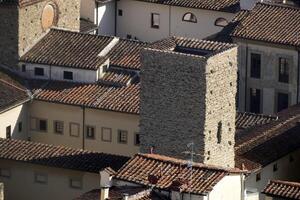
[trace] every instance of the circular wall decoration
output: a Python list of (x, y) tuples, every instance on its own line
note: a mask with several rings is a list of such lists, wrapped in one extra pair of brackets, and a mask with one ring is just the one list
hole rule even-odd
[(45, 30), (50, 28), (54, 25), (56, 25), (57, 21), (57, 11), (55, 4), (51, 3), (48, 3), (44, 8), (42, 14), (41, 20), (42, 28)]

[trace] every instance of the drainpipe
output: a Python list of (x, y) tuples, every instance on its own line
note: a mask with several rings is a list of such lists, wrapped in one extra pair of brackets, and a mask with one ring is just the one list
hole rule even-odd
[(114, 29), (115, 34), (113, 35), (117, 36), (117, 0), (115, 0), (115, 17), (114, 22), (115, 20)]
[(245, 97), (244, 95), (245, 100), (244, 103), (245, 103), (244, 107), (245, 113), (247, 110), (247, 90), (248, 74), (248, 50), (249, 52), (248, 47), (248, 43), (246, 43), (246, 67), (245, 71), (246, 69), (245, 76)]
[(300, 65), (300, 52), (298, 49), (298, 59), (297, 74), (297, 96), (296, 100), (297, 98), (297, 103), (299, 103), (299, 87), (300, 79), (299, 81), (300, 77), (299, 79)]
[(99, 12), (98, 14), (99, 2), (97, 1), (95, 1), (96, 11), (96, 17), (97, 31), (96, 32), (98, 36), (99, 30), (99, 22), (97, 21), (99, 20), (98, 17)]
[(82, 141), (82, 148), (84, 151), (85, 147), (85, 108), (86, 107), (82, 106), (82, 111), (83, 117), (82, 121), (83, 119), (82, 124), (82, 138), (83, 136)]
[(169, 36), (171, 36), (171, 4), (169, 7)]

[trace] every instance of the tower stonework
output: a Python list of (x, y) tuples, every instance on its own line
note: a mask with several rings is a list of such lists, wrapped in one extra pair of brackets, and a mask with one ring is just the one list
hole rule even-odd
[(182, 158), (187, 158), (187, 154), (183, 154), (188, 150), (187, 144), (194, 142), (195, 160), (207, 164), (212, 164), (227, 167), (234, 167), (234, 143), (236, 106), (235, 102), (237, 73), (237, 47), (232, 47), (228, 49), (217, 53), (212, 53), (204, 56), (173, 51), (147, 49), (142, 52), (142, 60), (143, 66), (141, 72), (141, 108), (140, 112), (141, 116), (140, 126), (141, 130), (141, 152), (149, 152), (152, 147), (155, 153)]
[(13, 1), (5, 0), (0, 3), (0, 18), (3, 23), (0, 23), (0, 28), (1, 32), (0, 37), (0, 63), (12, 67), (18, 66), (17, 65), (19, 57), (31, 46), (51, 27), (56, 27), (79, 31), (80, 21), (80, 0), (15, 0)]

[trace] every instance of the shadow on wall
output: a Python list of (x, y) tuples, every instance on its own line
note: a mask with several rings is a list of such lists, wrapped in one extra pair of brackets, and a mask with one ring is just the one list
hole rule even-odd
[(18, 22), (19, 14), (17, 6), (11, 5), (1, 5), (0, 3), (0, 17), (1, 21), (0, 26), (0, 64), (2, 64), (10, 66), (15, 66), (16, 68), (18, 61), (18, 39), (19, 35)]

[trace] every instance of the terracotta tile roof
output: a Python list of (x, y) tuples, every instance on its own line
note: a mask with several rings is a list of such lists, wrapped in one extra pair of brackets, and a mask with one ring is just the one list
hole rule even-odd
[(2, 111), (12, 106), (30, 99), (30, 98), (25, 87), (19, 82), (18, 78), (14, 78), (13, 74), (10, 73), (5, 70), (1, 69), (0, 70), (0, 111)]
[(97, 70), (109, 57), (110, 61), (110, 65), (118, 67), (136, 70), (140, 69), (141, 64), (140, 59), (140, 50), (148, 45), (146, 42), (133, 41), (135, 40), (120, 39), (105, 56), (99, 56), (100, 52), (115, 38), (112, 37), (95, 35), (80, 33), (55, 29), (51, 29), (49, 33), (47, 34), (39, 41), (26, 53), (20, 58), (20, 61), (31, 63), (36, 63), (40, 64), (53, 65), (68, 67)]
[(43, 81), (35, 80), (30, 83), (32, 92), (36, 100), (47, 101), (58, 103), (68, 104), (72, 105), (85, 106), (91, 108), (100, 109), (119, 112), (123, 112), (133, 114), (139, 114), (139, 92), (140, 84), (132, 84), (127, 86), (121, 87), (112, 86), (99, 83), (91, 84), (76, 83), (59, 81), (51, 81), (47, 82)]
[(246, 10), (241, 10), (228, 24), (228, 25), (224, 27), (221, 31), (208, 37), (203, 39), (207, 40), (221, 42), (229, 43), (233, 43), (233, 40), (231, 35), (236, 28), (247, 15), (248, 17), (248, 15), (250, 11)]
[(100, 82), (110, 85), (123, 86), (125, 86), (137, 80), (137, 75), (136, 73), (120, 69), (115, 69), (111, 67), (111, 68), (106, 71), (104, 75), (101, 79)]
[(96, 30), (98, 28), (97, 25), (96, 25), (91, 21), (86, 19), (80, 18), (80, 32), (83, 33), (89, 33)]
[(124, 68), (133, 69), (133, 70), (140, 69), (141, 65), (140, 58), (140, 51), (149, 44), (142, 42), (139, 41), (131, 40), (120, 39), (118, 43), (112, 48), (108, 55), (110, 59), (111, 65)]
[(163, 0), (165, 1), (157, 0), (138, 0), (141, 1), (152, 3), (162, 4), (167, 5), (184, 7), (191, 8), (202, 9), (213, 10), (217, 11), (230, 12), (234, 13), (238, 11), (240, 9), (239, 0), (213, 0), (215, 1), (209, 0)]
[(261, 168), (299, 149), (300, 147), (300, 127), (299, 123), (300, 117), (300, 105), (295, 105), (279, 113), (278, 114), (278, 120), (272, 121), (264, 125), (255, 127), (255, 129), (249, 129), (242, 132), (242, 134), (238, 133), (236, 136), (235, 153), (236, 151), (236, 167), (241, 168), (245, 168), (249, 170), (256, 170)]
[[(191, 54), (195, 54), (199, 51), (202, 56), (210, 55), (214, 53), (227, 50), (231, 48), (236, 47), (236, 45), (227, 43), (223, 43), (219, 42), (204, 40), (195, 39), (180, 37), (176, 37), (175, 36), (154, 42), (150, 45), (147, 47), (154, 49), (166, 51), (173, 51), (183, 53)], [(203, 53), (200, 52), (203, 51)]]
[(147, 186), (152, 186), (153, 184), (156, 188), (165, 190), (176, 189), (180, 190), (182, 192), (189, 192), (197, 194), (206, 194), (210, 192), (213, 188), (222, 178), (231, 173), (236, 173), (241, 172), (233, 169), (228, 169), (205, 165), (198, 163), (193, 164), (193, 177), (191, 185), (189, 179), (191, 172), (189, 165), (187, 161), (159, 155), (151, 154), (137, 154), (122, 167), (117, 173), (115, 177), (117, 179), (131, 182)]
[(69, 169), (94, 173), (99, 173), (99, 171), (107, 167), (111, 167), (112, 169), (116, 170), (120, 169), (122, 165), (126, 163), (129, 158), (124, 156), (120, 156), (95, 152), (76, 149), (66, 147), (56, 146), (38, 143), (31, 142), (20, 140), (0, 139), (0, 159), (24, 162), (28, 163), (48, 166), (53, 167)]
[(288, 199), (292, 200), (292, 199), (296, 200), (300, 200), (300, 183), (295, 182), (291, 182), (275, 180), (271, 180), (261, 193), (263, 193), (269, 196), (285, 199)]
[(269, 4), (261, 3), (257, 3), (251, 12), (241, 22), (233, 32), (232, 35), (234, 37), (261, 41), (281, 44), (285, 45), (300, 46), (300, 38), (299, 34), (300, 30), (300, 9), (295, 7), (291, 7), (282, 5)]
[(77, 68), (96, 70), (107, 60), (107, 56), (99, 56), (100, 52), (113, 40), (113, 37), (93, 35), (54, 29), (52, 29), (26, 53), (20, 58), (20, 61), (25, 62), (68, 67)]
[[(152, 190), (144, 187), (129, 186), (125, 186), (119, 187), (114, 186), (110, 188), (109, 189), (109, 199), (112, 200), (120, 200), (124, 199), (124, 194), (127, 194), (129, 200), (170, 200), (164, 196), (158, 194), (154, 191), (150, 191)], [(101, 194), (101, 190), (99, 189), (95, 189), (93, 190), (88, 192), (73, 200), (99, 200)], [(135, 197), (130, 197), (133, 196)]]
[(236, 128), (239, 129), (248, 129), (253, 127), (257, 128), (258, 126), (270, 123), (270, 122), (278, 120), (278, 118), (277, 116), (258, 114), (242, 112), (237, 112), (236, 119)]

